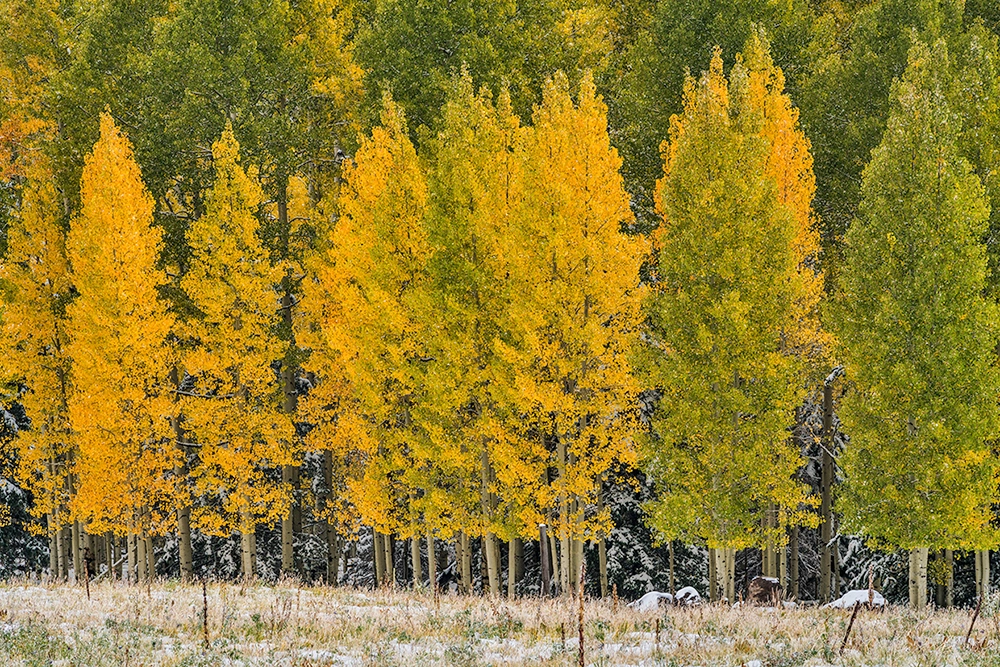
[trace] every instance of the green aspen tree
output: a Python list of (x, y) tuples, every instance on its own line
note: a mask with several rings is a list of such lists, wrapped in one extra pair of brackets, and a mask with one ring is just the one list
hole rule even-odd
[[(735, 549), (784, 543), (786, 526), (807, 521), (805, 488), (793, 478), (802, 460), (788, 436), (795, 408), (805, 393), (805, 365), (786, 335), (798, 328), (801, 307), (809, 288), (796, 248), (799, 224), (792, 209), (783, 203), (768, 165), (770, 146), (760, 105), (749, 104), (752, 79), (740, 61), (733, 69), (731, 86), (724, 75), (718, 49), (708, 70), (699, 81), (686, 81), (684, 113), (671, 119), (671, 140), (663, 145), (666, 173), (657, 186), (657, 206), (663, 220), (656, 234), (652, 295), (647, 299), (647, 342), (637, 353), (646, 381), (661, 393), (646, 447), (646, 468), (662, 495), (650, 508), (650, 524), (666, 539), (682, 538), (706, 542), (718, 557), (717, 568), (726, 598), (734, 600), (732, 571)], [(776, 521), (761, 522), (771, 506), (777, 507)]]
[(988, 444), (1000, 430), (996, 398), (1000, 385), (995, 363), (998, 328), (996, 305), (983, 297), (987, 276), (986, 250), (981, 240), (986, 230), (989, 211), (983, 186), (956, 148), (962, 122), (948, 102), (955, 79), (950, 76), (948, 48), (941, 39), (931, 48), (918, 44), (911, 51), (905, 77), (894, 86), (888, 128), (863, 176), (860, 210), (847, 235), (846, 258), (834, 317), (851, 389), (843, 401), (842, 418), (853, 439), (841, 462), (848, 481), (839, 501), (846, 528), (859, 532), (876, 545), (911, 550), (911, 605), (922, 608), (926, 600), (926, 557), (928, 549), (982, 549), (996, 545), (997, 531), (991, 525), (991, 505), (997, 502), (1000, 464)]

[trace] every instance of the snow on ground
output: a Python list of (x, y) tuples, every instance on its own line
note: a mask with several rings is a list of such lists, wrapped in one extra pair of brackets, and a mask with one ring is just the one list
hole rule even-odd
[(840, 598), (825, 605), (826, 608), (840, 609), (853, 608), (857, 602), (866, 605), (870, 604), (877, 607), (885, 607), (886, 601), (879, 592), (864, 589), (862, 590), (852, 590), (847, 592)]
[[(576, 600), (511, 600), (407, 592), (298, 587), (294, 584), (266, 585), (213, 584), (208, 587), (208, 647), (204, 643), (201, 588), (169, 583), (143, 588), (101, 583), (92, 587), (89, 602), (82, 587), (0, 584), (0, 659), (5, 665), (40, 664), (91, 665), (189, 665), (193, 664), (319, 666), (404, 665), (575, 665), (579, 649)], [(917, 613), (897, 607), (882, 613), (860, 612), (843, 656), (837, 656), (850, 609), (728, 607), (723, 605), (659, 606), (660, 595), (654, 604), (636, 610), (610, 600), (586, 602), (584, 655), (588, 665), (675, 665), (679, 667), (707, 666), (830, 665), (997, 665), (985, 657), (1000, 654), (1000, 643), (990, 619), (982, 619), (969, 646), (963, 644), (970, 614), (965, 610)]]

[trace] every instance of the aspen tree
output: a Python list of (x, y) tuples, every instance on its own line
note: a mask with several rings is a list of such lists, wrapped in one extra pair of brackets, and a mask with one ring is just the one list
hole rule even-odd
[(888, 128), (863, 177), (860, 210), (846, 237), (847, 249), (835, 319), (851, 390), (843, 399), (842, 416), (852, 440), (841, 461), (847, 480), (839, 502), (846, 526), (878, 546), (911, 550), (911, 606), (922, 607), (926, 602), (927, 549), (983, 549), (997, 546), (991, 508), (997, 502), (1000, 465), (990, 449), (1000, 427), (996, 398), (1000, 383), (994, 359), (999, 335), (996, 304), (983, 298), (987, 275), (986, 249), (981, 240), (986, 230), (989, 210), (982, 184), (956, 146), (962, 125), (948, 101), (954, 85), (946, 42), (940, 40), (931, 47), (919, 43), (912, 48), (905, 77), (894, 86)]
[(190, 388), (182, 394), (184, 426), (198, 445), (197, 463), (191, 472), (196, 492), (215, 501), (193, 510), (194, 524), (205, 533), (226, 536), (234, 529), (242, 535), (243, 576), (254, 577), (256, 556), (255, 533), (257, 525), (275, 522), (287, 513), (290, 499), (289, 489), (270, 474), (277, 467), (291, 463), (290, 441), (295, 437), (289, 417), (280, 411), (280, 390), (271, 365), (283, 356), (285, 347), (274, 332), (279, 319), (276, 286), (281, 276), (270, 262), (258, 234), (258, 212), (263, 197), (259, 184), (239, 166), (239, 147), (230, 125), (212, 148), (217, 179), (205, 196), (206, 211), (187, 231), (192, 254), (191, 267), (180, 283), (198, 313), (182, 329), (191, 339), (183, 361)]
[(524, 195), (516, 224), (504, 250), (511, 265), (510, 321), (516, 326), (517, 345), (502, 349), (514, 368), (515, 385), (520, 389), (519, 410), (533, 420), (536, 434), (555, 447), (548, 464), (558, 470), (558, 478), (539, 493), (536, 504), (558, 516), (554, 534), (562, 543), (560, 567), (563, 592), (576, 588), (584, 539), (595, 539), (610, 529), (608, 514), (594, 512), (604, 474), (612, 465), (635, 461), (632, 437), (637, 425), (634, 408), (638, 390), (627, 355), (638, 334), (642, 291), (638, 279), (639, 266), (648, 252), (644, 241), (621, 231), (633, 220), (620, 172), (621, 162), (607, 135), (606, 106), (596, 94), (591, 76), (584, 76), (574, 105), (566, 78), (559, 73), (544, 86), (542, 102), (535, 110), (525, 149)]
[[(423, 363), (415, 301), (424, 276), (424, 267), (429, 250), (423, 223), (427, 199), (427, 185), (408, 135), (402, 110), (386, 95), (381, 124), (362, 140), (353, 164), (346, 165), (339, 207), (341, 214), (328, 239), (320, 239), (321, 254), (312, 258), (313, 276), (304, 286), (305, 299), (315, 310), (313, 338), (336, 363), (334, 372), (343, 372), (342, 384), (349, 390), (336, 407), (335, 432), (340, 446), (355, 462), (345, 483), (347, 494), (362, 521), (376, 530), (376, 544), (388, 551), (393, 532), (410, 538), (414, 526), (408, 516), (412, 489), (407, 487), (405, 476), (418, 430), (412, 414), (420, 390), (416, 365)], [(386, 580), (391, 577), (391, 559), (386, 565)]]
[[(805, 363), (804, 369), (808, 383), (815, 386), (829, 365), (833, 341), (820, 322), (820, 305), (824, 290), (824, 276), (820, 268), (820, 241), (817, 222), (812, 206), (816, 185), (809, 142), (799, 124), (799, 113), (785, 92), (785, 79), (782, 70), (774, 65), (766, 37), (758, 30), (751, 35), (742, 53), (737, 55), (737, 72), (745, 70), (745, 83), (734, 91), (733, 105), (738, 113), (755, 114), (758, 118), (760, 134), (767, 140), (768, 150), (763, 173), (774, 180), (778, 200), (795, 218), (793, 252), (796, 259), (799, 288), (793, 303), (792, 323), (783, 333), (783, 346)], [(767, 544), (763, 556), (763, 575), (780, 579), (782, 587), (789, 585), (784, 576), (787, 567), (784, 538)], [(776, 532), (777, 508), (771, 506), (764, 516), (764, 529)]]
[(426, 397), (418, 411), (427, 437), (416, 445), (411, 485), (423, 491), (413, 510), (427, 528), (447, 538), (460, 529), (483, 538), (490, 593), (497, 596), (500, 582), (498, 536), (508, 540), (533, 531), (539, 516), (530, 500), (537, 492), (546, 455), (537, 448), (537, 439), (525, 438), (510, 407), (514, 383), (507, 366), (497, 354), (496, 340), (511, 340), (506, 304), (512, 297), (506, 277), (511, 268), (503, 246), (520, 203), (523, 130), (511, 111), (509, 98), (504, 92), (495, 106), (488, 92), (474, 93), (472, 78), (465, 72), (454, 81), (443, 113), (442, 130), (429, 142), (432, 154), (428, 175), (430, 199), (427, 221), (429, 240), (435, 250), (428, 263), (428, 281), (421, 306), (428, 333), (428, 356), (434, 360), (422, 366)]
[(159, 299), (158, 288), (167, 282), (164, 273), (156, 267), (160, 245), (160, 232), (152, 226), (153, 201), (144, 186), (128, 139), (120, 132), (107, 111), (100, 118), (101, 135), (85, 162), (81, 187), (81, 210), (71, 222), (67, 247), (78, 296), (68, 309), (71, 337), (68, 350), (72, 359), (75, 390), (69, 401), (70, 422), (77, 438), (79, 457), (73, 469), (78, 483), (72, 509), (99, 532), (112, 531), (145, 538), (168, 529), (175, 487), (171, 474), (177, 459), (170, 419), (174, 410), (170, 373), (174, 362), (168, 340), (174, 320)]
[(61, 222), (61, 206), (46, 163), (40, 160), (24, 169), (26, 178), (19, 207), (8, 231), (9, 249), (5, 260), (0, 266), (0, 278), (6, 295), (3, 322), (0, 331), (0, 349), (4, 349), (5, 375), (25, 387), (18, 399), (31, 422), (31, 429), (19, 431), (15, 445), (18, 456), (18, 480), (34, 495), (32, 514), (46, 517), (46, 527), (49, 537), (51, 574), (57, 577), (61, 568), (58, 558), (61, 548), (59, 533), (69, 520), (68, 505), (70, 488), (69, 471), (73, 456), (74, 442), (69, 421), (68, 400), (72, 393), (71, 362), (67, 352), (68, 334), (66, 307), (72, 298), (65, 235)]
[[(684, 113), (671, 119), (670, 141), (664, 143), (664, 176), (657, 184), (657, 206), (663, 221), (655, 236), (654, 292), (647, 302), (647, 344), (638, 352), (647, 378), (661, 393), (647, 446), (647, 469), (662, 495), (650, 508), (650, 522), (664, 538), (704, 540), (719, 555), (719, 574), (730, 602), (734, 549), (784, 542), (784, 527), (806, 520), (804, 487), (792, 478), (801, 463), (799, 450), (788, 438), (795, 407), (804, 395), (803, 361), (784, 341), (802, 326), (802, 304), (808, 302), (800, 265), (804, 257), (794, 249), (802, 224), (780, 199), (775, 177), (768, 174), (772, 146), (765, 135), (767, 100), (753, 94), (754, 80), (742, 62), (734, 67), (731, 87), (724, 76), (718, 48), (707, 71), (698, 82), (690, 77), (685, 84)], [(777, 522), (761, 522), (772, 506), (777, 507)]]

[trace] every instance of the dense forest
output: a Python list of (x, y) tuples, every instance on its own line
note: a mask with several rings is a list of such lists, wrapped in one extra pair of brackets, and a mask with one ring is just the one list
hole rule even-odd
[(710, 599), (738, 600), (755, 574), (779, 578), (788, 598), (820, 601), (869, 584), (912, 606), (970, 604), (988, 592), (1000, 535), (1000, 8), (993, 0), (381, 0), (6, 0), (0, 9), (0, 465), (0, 575), (141, 580), (296, 576), (308, 581), (373, 586), (452, 584), (465, 593), (622, 595), (693, 585)]

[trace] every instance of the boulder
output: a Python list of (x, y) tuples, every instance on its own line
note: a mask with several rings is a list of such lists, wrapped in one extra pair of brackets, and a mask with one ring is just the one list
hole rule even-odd
[(752, 604), (763, 605), (777, 605), (782, 596), (783, 590), (778, 580), (770, 577), (757, 576), (749, 583), (747, 595), (748, 602)]

